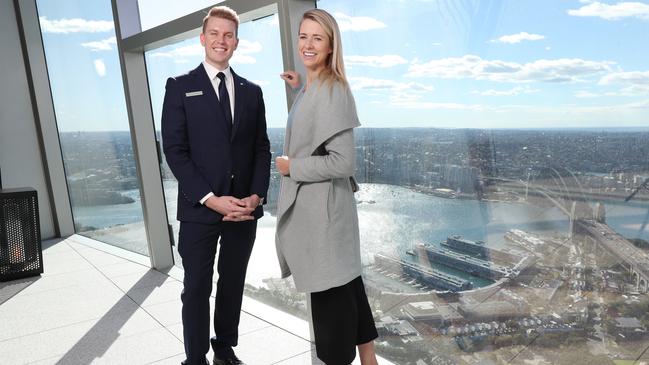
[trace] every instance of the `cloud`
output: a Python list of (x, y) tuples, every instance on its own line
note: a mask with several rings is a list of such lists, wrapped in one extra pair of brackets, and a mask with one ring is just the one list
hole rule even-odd
[(378, 29), (385, 28), (386, 24), (376, 19), (369, 17), (361, 16), (357, 17), (353, 17), (340, 12), (337, 12), (333, 14), (339, 26), (341, 32), (350, 31), (359, 32)]
[(255, 64), (256, 62), (256, 58), (252, 57), (253, 56), (239, 54), (235, 52), (229, 63), (232, 65), (243, 64)]
[(525, 32), (520, 32), (520, 33), (502, 36), (489, 42), (496, 43), (505, 43), (512, 44), (519, 43), (522, 41), (532, 41), (541, 40), (545, 38), (545, 36), (537, 34), (532, 34)]
[(617, 92), (610, 92), (605, 95), (612, 96), (635, 96), (649, 94), (649, 71), (630, 71), (628, 72), (614, 72), (602, 77), (598, 83), (600, 85), (621, 85), (625, 86)]
[(592, 2), (581, 2), (587, 4), (578, 9), (572, 9), (568, 10), (568, 15), (583, 17), (597, 17), (608, 20), (618, 20), (623, 18), (632, 17), (638, 18), (644, 20), (649, 20), (649, 4), (637, 2), (621, 2), (611, 5), (599, 2), (600, 1), (594, 1)]
[(367, 56), (352, 55), (344, 57), (346, 65), (353, 66), (363, 66), (368, 67), (387, 68), (392, 67), (401, 64), (407, 64), (408, 62), (406, 59), (398, 55)]
[(629, 72), (617, 72), (611, 73), (602, 77), (599, 82), (600, 85), (620, 84), (635, 85), (642, 85), (649, 86), (649, 71), (631, 71)]
[(579, 90), (574, 93), (574, 96), (578, 98), (593, 98), (598, 97), (601, 95), (596, 93), (595, 93), (585, 90)]
[(151, 57), (162, 58), (171, 58), (176, 60), (180, 59), (184, 59), (192, 57), (196, 57), (204, 55), (205, 52), (203, 47), (198, 43), (190, 45), (180, 47), (167, 51), (158, 51), (151, 54)]
[[(150, 57), (165, 58), (173, 59), (177, 63), (185, 63), (192, 59), (203, 57), (205, 53), (204, 47), (198, 43), (180, 47), (167, 51), (160, 51), (152, 53)], [(246, 39), (240, 39), (238, 47), (230, 61), (231, 64), (255, 64), (257, 59), (250, 54), (261, 52), (263, 48), (260, 42), (253, 42)]]
[(533, 89), (528, 86), (523, 87), (515, 87), (511, 89), (507, 90), (497, 90), (491, 89), (483, 91), (473, 91), (472, 94), (477, 94), (485, 96), (513, 96), (521, 94), (526, 94), (535, 93), (541, 91), (538, 89)]
[(237, 49), (234, 53), (233, 57), (230, 61), (231, 64), (256, 64), (256, 58), (250, 55), (263, 51), (263, 47), (261, 43), (257, 41), (250, 41), (246, 39), (240, 39)]
[(88, 20), (79, 18), (54, 20), (50, 20), (43, 16), (39, 17), (42, 33), (70, 34), (68, 33), (92, 33), (107, 32), (113, 30), (114, 26), (113, 21), (95, 20)]
[(420, 107), (428, 109), (431, 106), (420, 100), (425, 94), (434, 91), (434, 87), (415, 82), (398, 82), (393, 80), (383, 79), (378, 79), (366, 77), (349, 77), (350, 88), (355, 91), (375, 91), (379, 92), (384, 91), (389, 93), (389, 101), (390, 105), (405, 108), (416, 108)]
[(414, 82), (398, 82), (393, 80), (381, 79), (377, 79), (366, 77), (350, 77), (349, 80), (350, 87), (354, 90), (381, 90), (400, 91), (423, 92), (430, 92), (434, 91), (434, 87)]
[(466, 55), (459, 58), (448, 58), (433, 60), (423, 63), (416, 60), (410, 65), (406, 77), (427, 77), (447, 79), (464, 79), (487, 80), (499, 82), (570, 82), (579, 81), (582, 77), (595, 75), (603, 72), (610, 71), (610, 66), (615, 62), (605, 61), (591, 61), (579, 59), (559, 59), (549, 60), (543, 59), (523, 64), (498, 60), (486, 60), (474, 55)]
[(102, 77), (106, 76), (106, 67), (104, 61), (101, 59), (95, 59), (94, 62), (94, 66), (95, 70), (98, 75), (98, 76)]
[(431, 102), (414, 100), (396, 100), (392, 102), (392, 105), (408, 109), (417, 109), (438, 110), (442, 109), (449, 110), (463, 110), (482, 111), (486, 110), (484, 106), (476, 104), (448, 103)]
[(621, 89), (616, 95), (629, 96), (636, 96), (649, 94), (649, 85), (631, 85), (633, 86), (626, 87)]
[(112, 45), (116, 44), (116, 37), (114, 36), (109, 38), (98, 41), (94, 41), (83, 43), (80, 45), (91, 50), (92, 51), (108, 51), (112, 49)]
[(257, 53), (263, 51), (263, 47), (261, 43), (257, 41), (250, 41), (246, 39), (240, 39), (237, 49), (234, 53), (246, 54)]

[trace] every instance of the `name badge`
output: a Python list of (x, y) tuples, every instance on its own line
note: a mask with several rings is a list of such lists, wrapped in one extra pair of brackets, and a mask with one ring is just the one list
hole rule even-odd
[(193, 92), (189, 92), (185, 93), (185, 96), (188, 97), (199, 96), (203, 95), (203, 92), (201, 91), (191, 91)]

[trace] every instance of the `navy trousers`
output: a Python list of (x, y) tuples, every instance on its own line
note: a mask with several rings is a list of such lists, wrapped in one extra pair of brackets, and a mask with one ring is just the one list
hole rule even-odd
[[(181, 257), (184, 270), (184, 288), (181, 295), (183, 329), (185, 352), (187, 357), (186, 364), (205, 364), (205, 356), (209, 349), (210, 341), (215, 351), (223, 348), (236, 346), (238, 341), (238, 328), (246, 271), (256, 234), (256, 220), (241, 222), (221, 222), (217, 224), (205, 224), (189, 222), (181, 222), (180, 226), (178, 251)], [(214, 321), (215, 337), (210, 339), (210, 306), (209, 299), (212, 287), (213, 270), (217, 249), (217, 241), (219, 249), (217, 266), (218, 278), (215, 298)]]

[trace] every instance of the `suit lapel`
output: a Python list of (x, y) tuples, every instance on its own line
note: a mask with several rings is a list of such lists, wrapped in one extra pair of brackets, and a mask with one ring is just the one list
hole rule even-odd
[(233, 74), (235, 101), (234, 114), (234, 118), (231, 137), (231, 142), (234, 137), (241, 122), (241, 118), (244, 106), (247, 104), (245, 99), (246, 95), (246, 80), (238, 76), (231, 68), (232, 76)]
[(226, 125), (227, 122), (223, 114), (223, 112), (218, 103), (219, 103), (213, 84), (209, 78), (205, 69), (201, 63), (197, 68), (190, 72), (194, 76), (195, 80), (198, 85), (200, 90), (204, 92), (207, 99), (207, 103), (212, 113), (213, 117), (211, 119), (220, 124), (225, 128), (224, 134), (229, 130)]

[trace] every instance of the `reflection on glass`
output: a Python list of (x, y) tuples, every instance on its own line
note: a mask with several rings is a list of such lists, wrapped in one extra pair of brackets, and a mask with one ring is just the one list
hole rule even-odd
[[(239, 28), (239, 44), (230, 63), (231, 67), (241, 76), (261, 86), (264, 96), (269, 137), (273, 154), (281, 153), (287, 113), (285, 86), (279, 75), (283, 70), (278, 18), (274, 15), (269, 17), (241, 24)], [(291, 280), (281, 280), (274, 246), (275, 228), (275, 213), (279, 179), (276, 171), (271, 167), (271, 184), (268, 194), (268, 204), (264, 206), (265, 216), (259, 221), (256, 241), (248, 267), (247, 276), (246, 294), (262, 301), (303, 317), (306, 309), (304, 296), (296, 294)], [(148, 76), (157, 133), (160, 139), (162, 105), (166, 79), (171, 76), (183, 74), (194, 68), (204, 60), (204, 51), (197, 37), (174, 44), (147, 52), (146, 57)], [(175, 241), (177, 242), (179, 223), (176, 219), (177, 181), (164, 161), (162, 167), (168, 218), (174, 230)], [(175, 245), (174, 252), (176, 265), (181, 266), (181, 261)], [(292, 299), (290, 303), (284, 300), (289, 292)]]
[(142, 31), (149, 29), (205, 8), (216, 5), (224, 1), (222, 0), (197, 0), (187, 1), (165, 0), (138, 0), (137, 3), (139, 12), (141, 27)]
[(117, 53), (110, 0), (98, 2), (37, 0), (37, 4), (62, 151), (76, 232), (141, 254), (148, 255), (137, 176), (122, 85), (119, 61)]
[(339, 0), (321, 0), (317, 5), (333, 13), (341, 26), (348, 75), (364, 129), (357, 130), (357, 180), (363, 184), (357, 196), (365, 281), (380, 335), (376, 345), (381, 355), (399, 364), (623, 364), (649, 359), (649, 139), (647, 96), (649, 49), (636, 50), (649, 28), (637, 10), (612, 18), (601, 3), (570, 1), (531, 2), (383, 1), (359, 3)]

